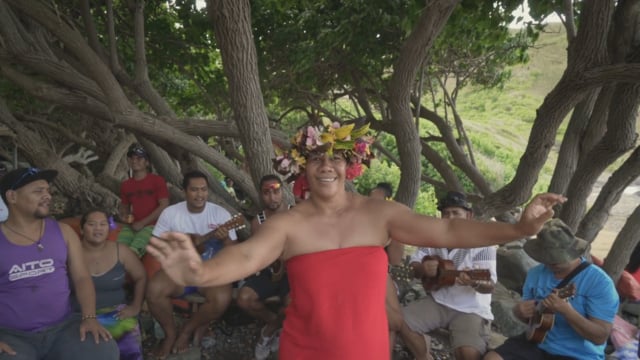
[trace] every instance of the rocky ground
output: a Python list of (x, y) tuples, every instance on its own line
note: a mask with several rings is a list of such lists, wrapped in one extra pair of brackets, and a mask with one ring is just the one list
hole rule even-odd
[[(208, 343), (200, 347), (194, 347), (185, 354), (170, 356), (168, 360), (249, 360), (253, 359), (253, 351), (259, 331), (260, 325), (236, 310), (231, 309), (223, 320), (212, 325)], [(612, 210), (610, 217), (606, 225), (592, 245), (592, 252), (600, 257), (605, 257), (616, 235), (628, 217), (638, 204), (640, 197), (640, 179), (637, 179), (625, 192), (620, 201)], [(449, 348), (446, 334), (441, 332), (433, 334), (432, 341), (432, 354), (435, 360), (453, 359)], [(150, 356), (152, 347), (157, 341), (154, 335), (153, 322), (146, 314), (143, 318), (145, 359), (154, 359)], [(411, 360), (412, 358), (402, 345), (398, 344), (394, 349), (393, 360)], [(599, 179), (589, 199), (590, 205), (594, 201), (608, 177), (603, 176)], [(626, 319), (635, 324), (639, 321), (636, 314), (623, 313)], [(496, 332), (493, 340), (497, 344), (505, 338)], [(277, 355), (273, 353), (269, 359), (277, 359)], [(608, 360), (616, 359), (609, 355)]]
[[(193, 346), (187, 353), (172, 355), (166, 360), (250, 360), (254, 359), (253, 353), (261, 325), (234, 307), (231, 307), (221, 320), (212, 325), (206, 339), (200, 347)], [(148, 313), (143, 313), (141, 322), (143, 333), (143, 346), (146, 359), (153, 360), (152, 349), (158, 341), (156, 337), (161, 335), (156, 325), (155, 330), (153, 321)], [(432, 354), (435, 360), (453, 359), (449, 350), (446, 334), (442, 332), (435, 332), (432, 336)], [(393, 360), (412, 360), (408, 350), (401, 344), (395, 344)], [(406, 297), (407, 301), (411, 301), (417, 297), (425, 295), (420, 284), (416, 283), (414, 287), (415, 291), (409, 293)], [(176, 318), (177, 323), (183, 321), (186, 315), (178, 314)], [(277, 353), (272, 353), (268, 360), (277, 360)]]

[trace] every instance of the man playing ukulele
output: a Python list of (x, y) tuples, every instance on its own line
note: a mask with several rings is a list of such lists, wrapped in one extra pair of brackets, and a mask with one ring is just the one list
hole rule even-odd
[[(430, 337), (425, 334), (438, 328), (447, 328), (450, 333), (451, 343), (456, 360), (479, 359), (486, 350), (490, 332), (490, 323), (493, 318), (491, 310), (491, 295), (496, 279), (496, 248), (492, 246), (468, 249), (419, 248), (412, 258), (415, 277), (430, 282), (437, 283), (441, 278), (443, 270), (438, 259), (450, 260), (457, 271), (452, 283), (437, 284), (432, 291), (428, 291), (426, 297), (410, 304), (403, 309), (405, 321), (400, 332), (401, 337), (417, 360), (432, 359), (430, 352)], [(437, 205), (443, 219), (472, 219), (472, 207), (462, 193), (449, 192)], [(472, 277), (463, 270), (483, 269), (488, 276), (481, 279)]]
[[(484, 360), (517, 359), (529, 360), (546, 359), (562, 360), (604, 359), (604, 351), (619, 304), (619, 299), (611, 278), (597, 266), (589, 265), (583, 268), (585, 260), (582, 256), (588, 246), (587, 242), (574, 236), (570, 228), (560, 220), (555, 219), (546, 223), (535, 239), (527, 241), (524, 247), (526, 253), (541, 264), (529, 270), (523, 288), (522, 301), (514, 307), (513, 312), (521, 321), (530, 323), (530, 330), (525, 335), (508, 339), (504, 344), (485, 356)], [(536, 329), (538, 322), (528, 320), (539, 318), (539, 312), (555, 315), (549, 326)], [(563, 289), (575, 287), (575, 295), (568, 297), (562, 296)], [(539, 336), (538, 331), (546, 329), (546, 333)], [(582, 270), (573, 272), (578, 268)]]
[[(272, 266), (262, 270), (258, 273), (247, 278), (245, 284), (239, 289), (237, 300), (238, 306), (251, 315), (263, 321), (265, 325), (262, 329), (254, 353), (256, 360), (265, 360), (272, 351), (276, 351), (279, 342), (278, 333), (282, 325), (283, 315), (275, 313), (265, 306), (264, 300), (270, 297), (279, 296), (283, 304), (287, 303), (289, 288), (287, 277), (285, 273), (284, 265), (278, 260)], [(282, 181), (277, 175), (264, 175), (260, 181), (260, 194), (264, 209), (252, 221), (252, 232), (256, 232), (261, 224), (276, 213), (287, 210), (289, 206), (283, 200)]]
[[(163, 270), (159, 270), (149, 281), (146, 293), (146, 297), (150, 312), (163, 329), (166, 336), (154, 352), (157, 358), (165, 358), (171, 353), (181, 353), (187, 351), (192, 337), (194, 343), (198, 344), (209, 323), (219, 318), (227, 308), (232, 298), (232, 287), (231, 283), (208, 287), (186, 287), (175, 283)], [(183, 185), (185, 201), (167, 207), (160, 216), (153, 231), (155, 237), (167, 231), (180, 231), (188, 234), (195, 246), (204, 244), (204, 250), (200, 251), (202, 257), (208, 258), (224, 247), (233, 245), (237, 237), (234, 230), (229, 231), (225, 226), (219, 226), (232, 219), (231, 214), (221, 206), (208, 202), (208, 183), (206, 175), (199, 171), (191, 171), (184, 174)], [(171, 299), (193, 293), (197, 291), (205, 297), (205, 301), (184, 325), (179, 334), (174, 321)]]

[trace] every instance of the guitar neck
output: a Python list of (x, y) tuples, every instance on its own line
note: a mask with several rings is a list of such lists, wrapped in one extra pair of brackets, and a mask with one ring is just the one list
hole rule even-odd
[[(234, 215), (231, 219), (224, 223), (220, 225), (215, 229), (207, 233), (196, 239), (192, 238), (195, 246), (201, 245), (212, 238), (215, 232), (222, 230), (226, 234), (225, 238), (229, 237), (228, 236), (228, 232), (235, 229), (241, 229), (245, 227), (244, 222), (242, 217), (238, 214), (239, 215)], [(225, 239), (217, 239), (222, 241)]]
[(464, 273), (469, 276), (473, 280), (487, 280), (488, 276), (490, 279), (490, 274), (488, 270), (484, 269), (461, 270), (451, 270), (447, 269), (442, 271), (443, 275), (452, 276), (456, 277)]

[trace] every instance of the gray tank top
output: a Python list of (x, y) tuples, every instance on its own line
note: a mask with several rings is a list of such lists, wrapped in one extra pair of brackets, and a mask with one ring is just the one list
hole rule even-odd
[(124, 304), (126, 300), (126, 295), (123, 287), (126, 279), (126, 271), (119, 259), (119, 246), (118, 243), (116, 247), (117, 255), (117, 262), (111, 269), (102, 275), (92, 276), (96, 293), (96, 309)]

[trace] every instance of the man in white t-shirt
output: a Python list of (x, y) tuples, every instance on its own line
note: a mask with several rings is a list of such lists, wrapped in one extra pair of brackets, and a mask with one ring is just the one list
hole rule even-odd
[[(199, 343), (202, 334), (210, 322), (215, 320), (221, 316), (227, 308), (232, 298), (232, 284), (213, 287), (200, 288), (180, 286), (171, 280), (163, 270), (159, 270), (150, 280), (147, 289), (146, 297), (150, 312), (163, 329), (165, 337), (155, 350), (155, 356), (164, 357), (171, 353), (181, 353), (188, 349), (192, 337), (195, 344)], [(218, 227), (231, 219), (230, 213), (222, 207), (207, 201), (208, 197), (208, 182), (205, 174), (198, 171), (192, 171), (184, 174), (183, 185), (185, 201), (167, 207), (161, 214), (153, 230), (153, 236), (162, 238), (164, 232), (176, 231), (190, 234), (194, 245), (198, 246), (203, 258), (209, 258), (223, 247), (232, 245), (237, 238), (234, 230), (227, 231)], [(171, 299), (198, 291), (206, 298), (206, 302), (200, 306), (197, 313), (192, 316), (184, 325), (179, 335), (174, 322)]]
[[(4, 222), (8, 217), (8, 208), (0, 196), (0, 222)], [(6, 174), (7, 170), (6, 166), (2, 163), (0, 163), (0, 178), (1, 178)]]
[[(491, 294), (497, 280), (496, 263), (496, 246), (469, 249), (448, 248), (419, 248), (411, 258), (415, 277), (423, 280), (427, 296), (403, 308), (404, 323), (400, 332), (401, 337), (416, 359), (433, 359), (430, 354), (430, 338), (426, 333), (439, 328), (448, 328), (450, 335), (451, 345), (457, 360), (480, 359), (486, 351), (490, 333), (490, 327), (493, 316), (491, 310)], [(450, 191), (437, 205), (443, 219), (465, 218), (470, 220), (473, 216), (471, 206), (466, 200), (464, 194)], [(451, 261), (446, 267), (439, 259)], [(444, 271), (444, 266), (448, 270), (456, 270), (452, 273)], [(461, 270), (474, 270), (466, 272), (457, 272)]]

